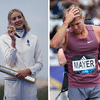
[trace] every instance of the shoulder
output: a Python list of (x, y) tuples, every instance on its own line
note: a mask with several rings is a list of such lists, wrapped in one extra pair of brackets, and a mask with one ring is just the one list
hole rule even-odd
[(98, 41), (99, 44), (100, 42), (100, 26), (96, 26), (92, 25), (94, 32)]
[(96, 35), (97, 34), (100, 33), (100, 26), (91, 25), (86, 25), (88, 30), (92, 30), (90, 29), (91, 27), (92, 26), (92, 29)]
[(92, 25), (93, 29), (95, 34), (100, 37), (100, 26), (96, 26)]
[(92, 26), (94, 31), (96, 32), (100, 32), (100, 26), (98, 26), (90, 25)]

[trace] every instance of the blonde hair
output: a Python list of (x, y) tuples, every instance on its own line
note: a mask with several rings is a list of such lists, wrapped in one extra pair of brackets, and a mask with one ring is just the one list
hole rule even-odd
[[(10, 26), (11, 19), (11, 15), (15, 12), (19, 12), (24, 18), (25, 20), (25, 18), (22, 12), (18, 9), (11, 9), (13, 10), (9, 11), (8, 16), (8, 21)], [(28, 24), (26, 20), (24, 22), (24, 26), (23, 27), (26, 32), (29, 32), (30, 30), (30, 26), (29, 28)]]
[[(76, 8), (79, 12), (75, 15), (80, 15), (78, 17), (81, 18), (82, 18), (82, 12), (81, 8), (77, 7), (79, 6), (72, 5), (65, 11), (68, 12), (74, 7), (75, 10)], [(66, 15), (65, 17), (64, 15), (63, 21), (64, 23), (65, 19)], [(73, 19), (75, 20), (77, 17), (75, 18)]]

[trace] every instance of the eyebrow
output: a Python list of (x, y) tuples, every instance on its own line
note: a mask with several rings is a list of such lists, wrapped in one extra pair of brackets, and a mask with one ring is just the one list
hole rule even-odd
[(80, 23), (79, 21), (78, 23), (74, 24), (76, 25)]
[(18, 16), (14, 16), (11, 18), (21, 16), (23, 15), (20, 14), (16, 15)]
[[(76, 25), (80, 23), (81, 22), (79, 22), (74, 25)], [(73, 26), (74, 24), (70, 24)]]

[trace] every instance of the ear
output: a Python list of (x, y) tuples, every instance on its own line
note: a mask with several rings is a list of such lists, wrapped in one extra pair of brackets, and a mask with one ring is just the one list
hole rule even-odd
[(82, 16), (83, 22), (85, 20), (85, 16)]

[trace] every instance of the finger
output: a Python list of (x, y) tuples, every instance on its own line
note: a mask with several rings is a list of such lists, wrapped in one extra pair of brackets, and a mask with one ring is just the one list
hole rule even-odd
[(9, 31), (8, 33), (10, 36), (14, 36), (15, 33), (16, 35), (16, 32)]
[(77, 11), (72, 14), (76, 15), (80, 12), (78, 11)]
[(68, 12), (72, 12), (75, 8), (76, 7), (72, 7), (72, 9)]
[(20, 75), (16, 78), (20, 79), (24, 79), (24, 76)]
[(13, 31), (9, 29), (8, 32), (8, 33), (12, 33)]
[(14, 76), (17, 77), (21, 74), (19, 73)]
[(80, 15), (75, 15), (75, 17), (80, 17)]
[(19, 79), (23, 79), (25, 77), (23, 76), (19, 73), (14, 76), (17, 77)]
[(79, 10), (77, 9), (75, 9), (71, 12), (74, 13), (79, 12)]
[(14, 34), (16, 33), (11, 31), (9, 34)]

